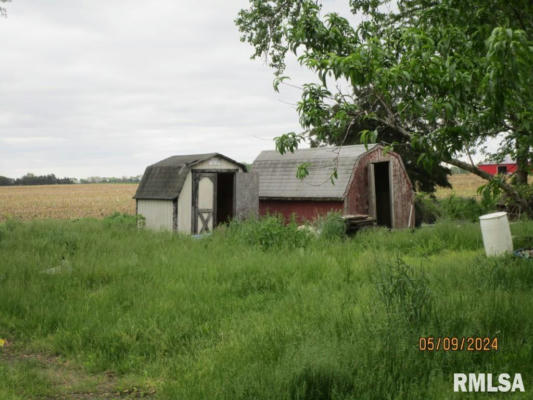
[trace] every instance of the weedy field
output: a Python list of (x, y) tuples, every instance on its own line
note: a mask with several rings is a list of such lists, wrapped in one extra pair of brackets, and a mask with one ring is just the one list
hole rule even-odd
[(0, 187), (0, 222), (9, 218), (18, 218), (26, 220), (49, 218), (67, 219), (89, 217), (101, 218), (116, 212), (131, 214), (135, 214), (135, 203), (132, 198), (137, 188), (137, 184), (79, 184), (75, 185), (53, 185), (31, 186), (6, 186)]
[[(0, 337), (9, 341), (0, 350), (0, 399), (96, 399), (143, 396), (156, 399), (469, 399), (487, 396), (453, 392), (453, 372), (522, 373), (526, 393), (511, 396), (517, 399), (531, 398), (533, 366), (533, 261), (510, 256), (485, 258), (478, 223), (443, 222), (413, 231), (367, 230), (350, 239), (313, 237), (291, 225), (285, 227), (274, 219), (236, 224), (201, 239), (136, 230), (134, 217), (116, 215), (102, 220), (46, 221), (19, 222), (12, 220), (0, 224)], [(499, 351), (477, 352), (422, 352), (417, 349), (420, 336), (486, 336), (499, 338)], [(512, 223), (515, 247), (532, 245), (533, 221)]]

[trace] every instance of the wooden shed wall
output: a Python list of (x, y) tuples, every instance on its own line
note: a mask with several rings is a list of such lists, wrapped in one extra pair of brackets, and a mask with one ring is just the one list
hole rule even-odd
[(189, 234), (191, 233), (191, 224), (192, 202), (192, 177), (190, 171), (187, 176), (179, 196), (177, 205), (178, 209), (177, 214), (177, 230), (182, 233)]
[(314, 220), (319, 216), (325, 215), (331, 211), (337, 211), (342, 213), (343, 209), (343, 201), (324, 201), (302, 200), (282, 200), (260, 199), (259, 204), (259, 215), (279, 215), (283, 216), (286, 222), (290, 221), (292, 215), (294, 214), (296, 218), (296, 222), (301, 223)]
[(137, 202), (137, 213), (144, 216), (146, 227), (150, 229), (159, 230), (173, 230), (173, 222), (174, 208), (172, 200), (145, 200), (139, 199)]
[(383, 162), (388, 161), (392, 164), (391, 168), (392, 176), (393, 215), (392, 228), (405, 228), (414, 226), (414, 195), (413, 188), (402, 161), (400, 155), (390, 152), (384, 155), (382, 148), (379, 147), (363, 155), (356, 164), (352, 178), (349, 184), (348, 190), (344, 205), (344, 214), (369, 214), (369, 197), (368, 164), (375, 162)]

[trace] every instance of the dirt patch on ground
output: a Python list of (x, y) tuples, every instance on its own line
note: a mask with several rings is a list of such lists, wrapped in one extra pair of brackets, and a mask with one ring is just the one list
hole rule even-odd
[(116, 399), (153, 398), (156, 389), (131, 385), (124, 385), (112, 370), (99, 374), (92, 374), (85, 371), (82, 367), (71, 361), (62, 358), (57, 355), (24, 351), (10, 342), (5, 342), (0, 349), (0, 365), (19, 371), (32, 371), (41, 381), (46, 382), (46, 389), (39, 393), (28, 394), (24, 392), (25, 388), (20, 387), (20, 395), (29, 399), (64, 400), (75, 399), (109, 400)]

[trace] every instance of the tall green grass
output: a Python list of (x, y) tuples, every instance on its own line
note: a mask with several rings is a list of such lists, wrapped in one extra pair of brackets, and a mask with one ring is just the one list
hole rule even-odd
[[(9, 222), (0, 225), (0, 335), (31, 349), (49, 351), (77, 361), (93, 372), (110, 370), (155, 382), (159, 399), (434, 399), (475, 398), (466, 394), (453, 394), (453, 372), (522, 372), (526, 385), (525, 399), (533, 388), (533, 262), (509, 256), (486, 259), (477, 223), (442, 223), (413, 231), (366, 230), (347, 240), (320, 239), (290, 226), (286, 228), (272, 220), (234, 224), (200, 240), (178, 235), (137, 230), (135, 220), (118, 216), (104, 220)], [(498, 336), (501, 350), (488, 353), (454, 352), (421, 353), (417, 347), (419, 336)], [(533, 222), (512, 223), (512, 233), (524, 243), (533, 236)]]
[(424, 193), (418, 193), (415, 202), (417, 225), (421, 223), (431, 224), (438, 220), (448, 220), (477, 222), (480, 216), (497, 210), (497, 201), (486, 196), (479, 200), (472, 197), (461, 197), (453, 194), (439, 199), (432, 197), (428, 194)]

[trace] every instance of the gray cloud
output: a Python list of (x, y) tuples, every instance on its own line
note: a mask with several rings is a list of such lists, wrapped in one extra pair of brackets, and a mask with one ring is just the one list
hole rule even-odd
[[(194, 2), (190, 0), (131, 1), (58, 0), (45, 2), (15, 0), (8, 4), (8, 18), (0, 20), (0, 35), (2, 42), (0, 73), (0, 175), (17, 177), (27, 172), (54, 173), (59, 176), (130, 175), (142, 173), (146, 165), (173, 154), (217, 151), (242, 161), (251, 162), (262, 149), (273, 148), (272, 138), (285, 132), (298, 129), (296, 110), (285, 103), (296, 103), (299, 91), (287, 88), (277, 95), (272, 89), (272, 74), (262, 61), (250, 61), (251, 48), (239, 41), (239, 34), (233, 22), (238, 10), (247, 6), (247, 0)], [(295, 68), (296, 82), (309, 78), (310, 74)]]
[[(260, 61), (250, 61), (251, 48), (239, 41), (239, 33), (233, 22), (239, 9), (247, 7), (247, 0), (179, 0), (161, 0), (150, 2), (135, 0), (49, 0), (14, 0), (7, 4), (9, 18), (0, 20), (0, 154), (0, 175), (17, 177), (27, 173), (54, 173), (59, 176), (132, 175), (142, 173), (146, 165), (173, 154), (196, 153), (217, 151), (241, 161), (251, 162), (261, 150), (274, 148), (272, 138), (286, 132), (299, 130), (294, 104), (298, 101), (299, 91), (285, 86), (279, 95), (272, 90), (272, 72)], [(289, 70), (294, 85), (314, 79), (312, 74), (298, 67), (292, 58)], [(348, 2), (344, 0), (324, 0), (324, 12), (336, 11), (349, 16)], [(357, 17), (351, 16), (350, 21), (357, 24)]]

